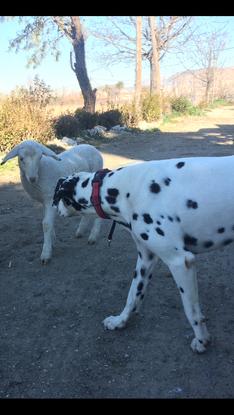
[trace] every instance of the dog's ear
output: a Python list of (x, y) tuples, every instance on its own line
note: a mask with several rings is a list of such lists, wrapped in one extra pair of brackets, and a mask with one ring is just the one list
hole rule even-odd
[(64, 192), (63, 187), (63, 183), (64, 183), (66, 179), (65, 177), (61, 177), (57, 182), (54, 193), (53, 202), (53, 206), (57, 206), (60, 200), (61, 199)]

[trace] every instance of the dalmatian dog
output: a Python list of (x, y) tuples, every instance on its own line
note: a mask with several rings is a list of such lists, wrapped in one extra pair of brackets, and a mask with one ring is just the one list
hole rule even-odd
[[(111, 219), (124, 226), (131, 234), (137, 248), (138, 256), (135, 270), (125, 306), (119, 315), (108, 317), (103, 321), (105, 328), (112, 330), (124, 327), (131, 316), (138, 311), (144, 297), (147, 286), (152, 276), (152, 272), (159, 257), (168, 267), (178, 288), (182, 301), (185, 313), (195, 335), (191, 345), (192, 351), (200, 353), (204, 352), (210, 340), (204, 317), (200, 309), (195, 261), (196, 254), (206, 252), (223, 247), (234, 241), (234, 155), (223, 157), (200, 157), (154, 161), (148, 161), (105, 172), (99, 191), (99, 199), (101, 208), (107, 218)], [(92, 191), (95, 173), (81, 172), (60, 180), (54, 196), (54, 205), (56, 205), (60, 215), (69, 216), (80, 210), (89, 214), (95, 212), (92, 195)]]

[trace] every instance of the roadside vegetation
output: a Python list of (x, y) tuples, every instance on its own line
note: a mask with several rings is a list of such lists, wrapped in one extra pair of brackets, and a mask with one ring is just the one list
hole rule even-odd
[[(142, 94), (140, 104), (137, 109), (134, 100), (130, 102), (116, 105), (109, 103), (109, 108), (105, 111), (98, 111), (90, 113), (80, 108), (55, 116), (52, 110), (53, 102), (56, 106), (56, 97), (50, 87), (36, 77), (29, 88), (16, 88), (11, 94), (1, 101), (0, 110), (0, 152), (4, 152), (8, 151), (24, 139), (35, 139), (45, 144), (56, 138), (61, 139), (64, 137), (72, 138), (83, 137), (88, 141), (87, 130), (91, 129), (98, 125), (104, 127), (108, 130), (117, 125), (122, 126), (126, 126), (130, 132), (134, 133), (143, 131), (139, 127), (141, 121), (145, 122), (144, 131), (151, 132), (159, 131), (161, 124), (175, 122), (178, 118), (186, 116), (201, 116), (206, 114), (206, 112), (220, 105), (227, 105), (228, 101), (221, 99), (217, 99), (207, 105), (203, 102), (196, 106), (185, 96), (173, 97), (165, 96), (160, 100), (157, 95), (151, 95), (146, 89)], [(96, 139), (101, 137), (95, 136)]]

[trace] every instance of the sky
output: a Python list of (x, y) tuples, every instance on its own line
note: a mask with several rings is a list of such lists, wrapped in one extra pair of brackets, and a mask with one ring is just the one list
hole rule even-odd
[[(8, 93), (17, 86), (28, 86), (36, 75), (52, 88), (56, 90), (79, 91), (79, 86), (75, 74), (70, 68), (69, 57), (71, 46), (66, 39), (62, 40), (61, 46), (62, 54), (58, 62), (49, 54), (36, 69), (26, 67), (28, 54), (27, 50), (18, 52), (8, 50), (9, 40), (14, 38), (20, 27), (16, 19), (13, 20), (0, 23), (0, 93)], [(120, 62), (107, 67), (100, 56), (102, 48), (94, 38), (88, 37), (86, 44), (86, 54), (88, 74), (93, 88), (103, 86), (108, 84), (113, 85), (122, 80), (125, 87), (133, 87), (135, 80), (135, 71), (134, 62), (125, 64)], [(226, 67), (234, 66), (234, 16), (197, 16), (196, 23), (199, 27), (200, 32), (211, 31), (215, 29), (220, 29), (228, 34), (225, 49), (222, 53), (222, 65)], [(162, 78), (165, 79), (179, 72), (194, 68), (190, 58), (181, 58), (181, 54), (169, 52), (161, 62), (161, 70)], [(149, 84), (149, 66), (146, 61), (143, 65), (143, 85)], [(100, 16), (93, 16), (94, 21)]]

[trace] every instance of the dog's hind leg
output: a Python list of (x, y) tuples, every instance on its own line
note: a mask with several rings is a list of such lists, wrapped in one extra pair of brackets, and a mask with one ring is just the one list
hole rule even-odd
[(169, 268), (180, 292), (181, 297), (185, 313), (195, 333), (195, 337), (190, 345), (193, 351), (201, 353), (206, 350), (206, 346), (210, 339), (210, 336), (207, 330), (204, 317), (201, 312), (199, 302), (197, 280), (195, 262), (195, 258), (192, 253), (184, 251), (170, 259), (166, 258), (162, 258)]
[(128, 320), (133, 313), (137, 312), (144, 297), (147, 285), (152, 276), (152, 271), (156, 260), (157, 262), (157, 257), (148, 250), (143, 245), (137, 244), (138, 252), (138, 257), (136, 267), (133, 278), (132, 283), (128, 295), (126, 304), (123, 310), (120, 315), (114, 316), (109, 316), (103, 321), (105, 328), (112, 330), (117, 328), (121, 328), (125, 326)]

